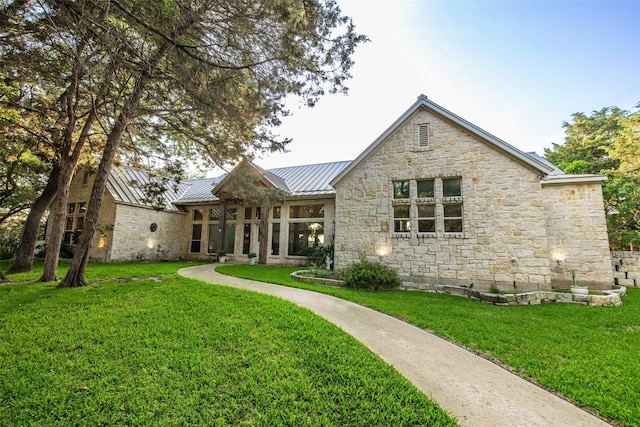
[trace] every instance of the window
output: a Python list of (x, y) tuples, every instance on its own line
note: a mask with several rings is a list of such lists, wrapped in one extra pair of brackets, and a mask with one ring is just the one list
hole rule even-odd
[(462, 224), (462, 203), (457, 203), (453, 204), (444, 204), (444, 229), (445, 233), (460, 233), (463, 231)]
[(288, 255), (297, 256), (307, 256), (311, 255), (316, 247), (324, 244), (324, 222), (301, 222), (299, 223), (290, 223), (289, 228), (289, 242)]
[(207, 253), (216, 253), (218, 248), (219, 234), (220, 233), (219, 224), (209, 224), (208, 229), (208, 240)]
[(226, 228), (225, 241), (225, 245), (224, 250), (227, 254), (231, 254), (235, 253), (235, 237), (236, 225), (227, 223)]
[(290, 206), (290, 218), (324, 218), (324, 205), (303, 205), (299, 206)]
[(272, 230), (271, 251), (271, 255), (279, 255), (280, 232), (280, 223), (273, 223), (272, 226)]
[(252, 208), (250, 207), (246, 207), (244, 210), (244, 219), (247, 220), (251, 220), (252, 218)]
[(274, 207), (273, 208), (273, 219), (280, 219), (281, 217), (281, 208), (280, 206), (276, 206)]
[(89, 171), (85, 169), (83, 173), (82, 184), (85, 185), (88, 183), (89, 175)]
[(463, 219), (462, 177), (450, 177), (448, 178), (428, 178), (412, 180), (393, 181), (391, 199), (393, 229), (392, 232), (396, 237), (403, 238), (411, 236), (426, 237), (460, 237), (464, 230)]
[(425, 148), (429, 146), (429, 125), (427, 122), (426, 124), (422, 124), (418, 125), (418, 143), (419, 147), (425, 147)]
[(237, 208), (228, 208), (226, 211), (226, 219), (229, 220), (236, 220), (237, 218)]
[(461, 196), (461, 178), (450, 178), (442, 180), (443, 188), (443, 197), (457, 197)]
[(248, 223), (245, 223), (243, 229), (243, 254), (247, 254), (250, 252), (251, 236), (251, 228), (252, 224)]
[(294, 256), (308, 256), (312, 254), (315, 247), (324, 244), (324, 205), (300, 205), (290, 207), (290, 216), (288, 242), (288, 250), (287, 255)]
[(78, 244), (80, 232), (84, 229), (84, 219), (86, 214), (87, 206), (87, 202), (80, 202), (78, 203), (69, 203), (67, 209), (67, 217), (65, 223), (65, 229), (63, 237), (63, 243), (68, 244)]
[(215, 208), (211, 208), (209, 211), (209, 220), (212, 221), (218, 221), (220, 218), (220, 213), (219, 209)]
[(406, 180), (402, 181), (393, 181), (393, 199), (408, 199), (410, 194), (409, 187), (410, 180)]
[(192, 224), (192, 232), (190, 248), (190, 253), (200, 253), (201, 247), (202, 224)]
[(434, 182), (433, 178), (428, 180), (417, 180), (417, 198), (434, 198)]
[(393, 206), (394, 218), (394, 233), (408, 233), (410, 230), (410, 205), (397, 205)]
[(435, 233), (435, 204), (427, 204), (425, 205), (418, 205), (418, 233)]
[(193, 212), (193, 221), (202, 221), (203, 219), (203, 210), (201, 209), (194, 209)]

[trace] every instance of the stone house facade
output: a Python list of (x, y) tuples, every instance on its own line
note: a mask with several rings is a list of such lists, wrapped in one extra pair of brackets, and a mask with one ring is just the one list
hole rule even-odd
[(342, 269), (362, 258), (382, 262), (409, 280), (487, 288), (494, 284), (504, 290), (545, 290), (557, 285), (570, 285), (575, 273), (579, 282), (595, 287), (611, 288), (612, 273), (601, 186), (605, 177), (597, 175), (565, 175), (538, 156), (526, 154), (421, 96), (402, 116), (330, 183), (336, 190), (335, 268)]
[[(595, 288), (611, 288), (613, 280), (601, 187), (604, 175), (566, 175), (534, 153), (526, 154), (422, 96), (354, 161), (265, 170), (246, 160), (221, 179), (190, 180), (174, 187), (161, 210), (142, 203), (144, 197), (125, 183), (134, 172), (113, 171), (100, 221), (108, 225), (94, 243), (93, 257), (109, 260), (162, 257), (172, 259), (211, 259), (222, 249), (235, 261), (245, 260), (249, 252), (262, 253), (265, 263), (297, 265), (319, 245), (335, 244), (335, 269), (343, 269), (360, 259), (383, 262), (407, 281), (470, 286), (485, 290), (493, 284), (506, 291), (547, 290), (557, 286), (567, 286), (575, 280)], [(240, 198), (243, 182), (265, 191), (280, 191), (281, 198), (258, 202)], [(70, 192), (77, 213), (81, 203), (88, 200), (87, 185), (75, 181)], [(145, 177), (134, 176), (139, 183)]]

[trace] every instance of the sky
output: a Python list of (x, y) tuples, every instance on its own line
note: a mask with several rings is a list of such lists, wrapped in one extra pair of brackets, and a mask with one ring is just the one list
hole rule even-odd
[(563, 122), (570, 122), (572, 113), (581, 112), (588, 113), (611, 105), (631, 111), (640, 101), (640, 0), (614, 1), (549, 1), (367, 0), (336, 0), (343, 13), (352, 18), (357, 31), (368, 36), (370, 41), (356, 49), (348, 95), (326, 95), (311, 109), (294, 102), (289, 105), (292, 113), (276, 131), (279, 135), (293, 139), (286, 153), (270, 154), (255, 160), (258, 165), (268, 169), (279, 167), (348, 160), (354, 159), (412, 105), (420, 94), (521, 150), (541, 154), (554, 143), (562, 143), (564, 137)]

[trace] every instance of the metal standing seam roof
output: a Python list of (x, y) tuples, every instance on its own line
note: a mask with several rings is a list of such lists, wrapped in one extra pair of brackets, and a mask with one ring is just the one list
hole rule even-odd
[[(151, 179), (145, 172), (131, 168), (116, 168), (110, 172), (107, 182), (107, 189), (117, 202), (141, 206), (153, 207), (152, 204), (144, 201), (145, 195), (141, 188), (134, 183), (144, 184), (149, 183)], [(175, 182), (170, 183), (164, 195), (164, 209), (172, 211), (178, 211), (177, 207), (173, 203), (190, 187), (185, 182), (179, 183)]]
[(290, 189), (292, 196), (303, 196), (318, 195), (335, 194), (335, 190), (329, 183), (352, 163), (349, 161), (341, 161), (337, 162), (278, 168), (276, 168), (268, 171), (282, 178)]
[[(266, 170), (254, 165), (256, 169), (278, 188), (285, 190), (293, 197), (318, 196), (335, 194), (335, 189), (328, 183), (333, 179), (349, 165), (352, 161), (341, 161), (328, 163), (278, 168)], [(214, 187), (224, 178), (226, 174), (219, 177), (187, 180), (177, 184), (177, 190), (171, 184), (165, 194), (165, 209), (174, 211), (178, 210), (177, 205), (213, 202), (219, 200), (212, 192)], [(135, 205), (152, 207), (152, 205), (144, 202), (144, 192), (132, 182), (143, 184), (149, 182), (150, 178), (145, 172), (129, 168), (117, 168), (112, 171), (107, 182), (107, 188), (117, 202)]]

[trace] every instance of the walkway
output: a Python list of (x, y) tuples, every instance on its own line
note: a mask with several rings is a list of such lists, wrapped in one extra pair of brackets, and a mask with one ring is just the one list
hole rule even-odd
[(179, 274), (186, 277), (217, 284), (255, 291), (284, 299), (306, 308), (337, 325), (363, 343), (407, 378), (420, 390), (434, 399), (445, 409), (457, 417), (463, 426), (541, 426), (607, 426), (608, 424), (577, 407), (492, 363), (432, 334), (394, 318), (356, 304), (327, 295), (299, 289), (230, 277), (215, 272), (210, 264), (180, 269)]

